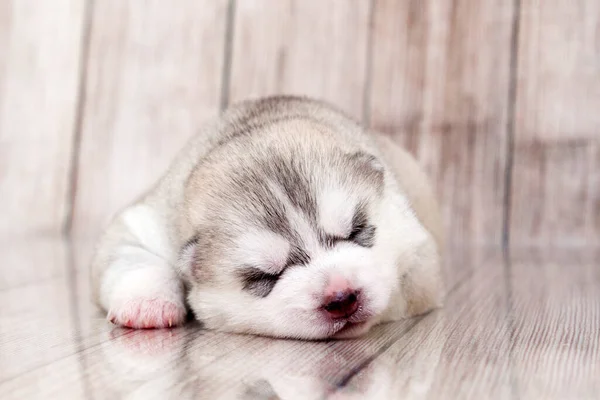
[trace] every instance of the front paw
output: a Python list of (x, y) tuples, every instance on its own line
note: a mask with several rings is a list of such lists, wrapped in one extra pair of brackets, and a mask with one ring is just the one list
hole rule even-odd
[(184, 324), (187, 313), (184, 298), (184, 291), (183, 284), (169, 267), (165, 266), (156, 267), (144, 265), (140, 263), (138, 267), (125, 272), (118, 268), (108, 271), (102, 288), (105, 301), (105, 306), (108, 311), (107, 319), (117, 325), (133, 328), (164, 328)]
[(134, 298), (113, 307), (108, 312), (107, 319), (114, 324), (126, 327), (139, 329), (168, 328), (181, 325), (185, 322), (187, 312), (185, 306), (181, 304), (158, 298)]

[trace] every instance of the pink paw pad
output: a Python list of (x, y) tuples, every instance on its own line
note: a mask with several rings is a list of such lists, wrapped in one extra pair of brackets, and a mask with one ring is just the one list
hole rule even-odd
[(186, 309), (182, 306), (165, 300), (157, 299), (148, 300), (144, 299), (132, 300), (127, 302), (121, 306), (110, 310), (108, 314), (107, 319), (114, 324), (137, 329), (168, 328), (180, 325), (184, 322), (186, 314)]

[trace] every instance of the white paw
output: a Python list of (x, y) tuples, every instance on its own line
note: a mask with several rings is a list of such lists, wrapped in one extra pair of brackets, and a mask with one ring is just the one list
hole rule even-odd
[(185, 320), (186, 310), (182, 304), (173, 303), (167, 300), (155, 298), (156, 299), (134, 298), (120, 305), (110, 309), (107, 318), (114, 324), (137, 329), (164, 328), (168, 328), (183, 324)]
[(162, 328), (180, 325), (184, 323), (187, 312), (184, 300), (184, 291), (182, 283), (171, 268), (165, 266), (157, 267), (139, 265), (132, 268), (114, 268), (107, 272), (102, 290), (102, 294), (108, 309), (107, 319), (115, 324), (132, 328)]

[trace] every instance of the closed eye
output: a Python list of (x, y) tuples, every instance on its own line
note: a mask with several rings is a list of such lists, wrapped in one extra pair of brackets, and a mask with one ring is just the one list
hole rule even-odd
[(327, 236), (325, 242), (327, 246), (332, 246), (339, 242), (351, 242), (360, 246), (369, 248), (373, 246), (375, 239), (376, 227), (368, 223), (368, 219), (364, 204), (359, 204), (352, 219), (352, 228), (348, 236), (344, 237)]
[(243, 289), (259, 297), (264, 297), (268, 296), (281, 276), (281, 273), (277, 274), (269, 274), (257, 268), (251, 267), (245, 267), (240, 274), (243, 285)]
[(354, 241), (363, 233), (367, 226), (363, 224), (359, 225), (352, 228), (352, 230), (348, 236), (345, 240), (352, 241)]
[(376, 227), (372, 225), (363, 225), (365, 226), (360, 226), (353, 229), (350, 234), (347, 240), (351, 241), (363, 247), (371, 247), (374, 245), (374, 241), (375, 237)]
[(375, 237), (376, 227), (372, 225), (364, 224), (366, 225), (358, 225), (353, 227), (352, 230), (348, 236), (344, 238), (340, 237), (331, 237), (327, 240), (331, 246), (338, 242), (351, 242), (360, 246), (369, 248), (373, 246)]
[(351, 241), (363, 247), (372, 247), (374, 244), (376, 228), (375, 226), (368, 223), (368, 218), (365, 203), (360, 203), (356, 209), (352, 221), (352, 229), (347, 240)]

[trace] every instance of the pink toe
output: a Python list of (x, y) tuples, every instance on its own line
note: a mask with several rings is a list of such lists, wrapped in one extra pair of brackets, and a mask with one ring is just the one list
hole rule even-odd
[(186, 311), (184, 307), (171, 302), (158, 299), (147, 300), (143, 299), (130, 301), (118, 309), (110, 311), (108, 319), (114, 323), (131, 328), (143, 329), (164, 328), (180, 325), (184, 322)]

